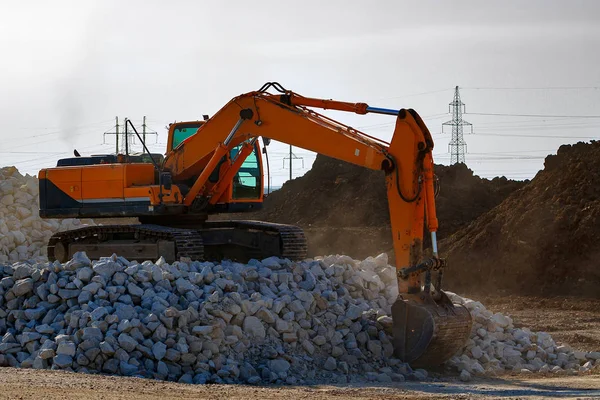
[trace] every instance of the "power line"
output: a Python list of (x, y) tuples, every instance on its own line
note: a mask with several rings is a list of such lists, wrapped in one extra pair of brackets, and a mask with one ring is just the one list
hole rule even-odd
[[(33, 143), (26, 143), (15, 146), (8, 148), (3, 147), (4, 150), (10, 150), (25, 147), (32, 147), (40, 144), (54, 142), (58, 139), (55, 138), (51, 138), (46, 140), (41, 141), (37, 141)], [(95, 133), (95, 131), (93, 132), (80, 133), (77, 135), (88, 135), (92, 133)], [(32, 136), (23, 138), (24, 139), (29, 139), (37, 137), (38, 136)], [(65, 131), (61, 131), (59, 132), (53, 132), (52, 134), (62, 133)], [(50, 132), (49, 134), (44, 134), (39, 136), (43, 136), (50, 135)], [(22, 140), (19, 141), (22, 142)]]
[(591, 126), (587, 125), (581, 126), (559, 125), (557, 126), (513, 126), (515, 127), (508, 126), (490, 127), (486, 127), (479, 129), (478, 128), (478, 132), (500, 132), (529, 131), (545, 131), (586, 130), (594, 129), (594, 131), (597, 131), (600, 125), (593, 125)]
[[(22, 142), (22, 140), (27, 139), (32, 139), (47, 136), (53, 135), (60, 134), (65, 132), (65, 130), (57, 130), (59, 131), (48, 132), (40, 134), (30, 135), (25, 135), (27, 136), (20, 135), (18, 136), (18, 140), (14, 141)], [(95, 125), (105, 124), (107, 122), (105, 121), (102, 121), (98, 122), (71, 127), (68, 129), (76, 129), (88, 127)], [(11, 144), (11, 141), (7, 142)], [(22, 146), (16, 146), (19, 147), (24, 147)], [(55, 139), (50, 139), (53, 140)]]
[(474, 153), (470, 153), (468, 154), (475, 155), (479, 155), (500, 154), (509, 154), (522, 153), (543, 152), (555, 152), (557, 148), (552, 148), (554, 149), (548, 149), (528, 150), (522, 150), (512, 151), (504, 152), (506, 151), (496, 152), (492, 152)]
[(24, 151), (20, 152), (10, 151), (0, 151), (0, 154), (45, 154), (61, 154), (65, 152), (54, 152), (34, 151)]
[(564, 115), (532, 114), (521, 114), (499, 113), (479, 113), (475, 112), (475, 113), (471, 112), (467, 113), (464, 114), (474, 115), (495, 116), (523, 117), (527, 117), (556, 118), (600, 118), (600, 115)]
[(472, 90), (583, 90), (587, 89), (596, 90), (600, 89), (600, 86), (564, 86), (562, 87), (558, 86), (556, 87), (464, 87), (461, 89)]
[(438, 93), (449, 91), (454, 89), (450, 88), (444, 88), (446, 89), (442, 89), (411, 94), (407, 95), (398, 96), (390, 97), (383, 98), (373, 99), (374, 101), (399, 99), (404, 98), (413, 97)]
[[(19, 161), (15, 161), (14, 164), (28, 164), (35, 161), (56, 159), (56, 155), (66, 154), (70, 154), (70, 152), (68, 151), (64, 151), (62, 152), (58, 152), (53, 155), (55, 156), (51, 156), (47, 155), (42, 157), (38, 157)], [(97, 148), (99, 149), (99, 146), (105, 146), (102, 144), (95, 144), (93, 145), (87, 146), (80, 148), (80, 150), (84, 150), (88, 149)]]
[(502, 128), (519, 128), (542, 127), (552, 128), (555, 127), (591, 127), (589, 128), (600, 126), (600, 122), (590, 121), (585, 120), (581, 121), (575, 121), (567, 119), (547, 120), (539, 119), (535, 120), (515, 121), (504, 121), (484, 122), (478, 123), (478, 125)]
[(600, 136), (572, 136), (550, 135), (536, 135), (514, 134), (505, 134), (483, 133), (478, 133), (477, 136), (487, 136), (510, 137), (522, 137), (543, 138), (547, 138), (570, 139), (598, 139)]

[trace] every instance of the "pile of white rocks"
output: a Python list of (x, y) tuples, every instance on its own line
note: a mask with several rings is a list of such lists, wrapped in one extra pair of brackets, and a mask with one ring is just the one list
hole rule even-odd
[(567, 374), (574, 374), (580, 372), (587, 372), (596, 367), (600, 366), (600, 352), (591, 352), (575, 351), (567, 345), (558, 345), (547, 332), (533, 332), (526, 328), (515, 328), (511, 318), (500, 313), (494, 313), (486, 309), (480, 302), (460, 297), (453, 293), (447, 292), (452, 301), (457, 304), (462, 304), (468, 308), (473, 318), (473, 327), (471, 337), (468, 341), (462, 354), (455, 356), (447, 364), (459, 370), (461, 379), (468, 381), (474, 375), (493, 375), (508, 371), (528, 374), (533, 372)]
[[(0, 266), (0, 366), (61, 369), (89, 373), (104, 373), (172, 380), (189, 383), (226, 382), (297, 384), (375, 381), (385, 383), (427, 379), (427, 371), (416, 370), (392, 356), (393, 350), (388, 331), (391, 320), (388, 315), (397, 294), (394, 272), (385, 255), (358, 261), (345, 256), (332, 256), (300, 262), (271, 258), (246, 264), (224, 261), (220, 263), (182, 261), (168, 264), (162, 258), (156, 262), (130, 262), (115, 255), (92, 262), (82, 253), (66, 264), (19, 262)], [(505, 327), (492, 329), (484, 309), (474, 306), (471, 301), (455, 297), (455, 301), (465, 302), (477, 319), (474, 332), (483, 338), (473, 337), (464, 355), (452, 360), (452, 364), (470, 373), (486, 372), (481, 366), (507, 368), (509, 357), (518, 357), (503, 349), (519, 348), (519, 360), (527, 359), (530, 350), (539, 358), (550, 366), (551, 337), (539, 335), (528, 343), (511, 328), (508, 318)], [(570, 369), (571, 352), (567, 359), (556, 366)], [(474, 369), (473, 357), (480, 360), (480, 371)], [(540, 339), (543, 345), (534, 346)]]
[(81, 221), (77, 219), (51, 220), (44, 220), (39, 217), (39, 190), (37, 177), (28, 175), (22, 176), (15, 167), (5, 167), (0, 169), (0, 262), (35, 259), (42, 260), (46, 257), (46, 247), (48, 240), (54, 233), (93, 224), (91, 220)]
[(424, 370), (413, 371), (409, 366), (392, 357), (393, 348), (382, 324), (388, 323), (385, 311), (395, 298), (393, 267), (388, 266), (386, 255), (358, 262), (342, 255), (297, 263), (274, 258), (242, 264), (231, 262), (176, 262), (170, 265), (162, 260), (138, 264), (115, 256), (92, 262), (81, 252), (66, 264), (21, 262), (3, 266), (0, 288), (0, 365), (40, 368), (64, 369), (83, 372), (119, 374), (191, 382), (303, 383), (320, 381), (343, 382), (350, 380), (368, 380), (386, 382), (427, 378)]

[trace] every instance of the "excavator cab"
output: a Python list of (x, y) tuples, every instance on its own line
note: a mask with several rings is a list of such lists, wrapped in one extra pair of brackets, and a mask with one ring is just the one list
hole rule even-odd
[[(261, 208), (264, 194), (263, 170), (260, 143), (254, 142), (252, 151), (245, 158), (241, 166), (233, 177), (229, 186), (215, 203), (208, 211), (229, 212), (235, 212), (254, 211)], [(197, 134), (201, 134), (198, 129), (207, 121), (194, 121), (172, 123), (169, 128), (167, 145), (171, 152), (176, 150), (179, 146), (183, 146)], [(223, 155), (217, 166), (212, 172), (207, 182), (209, 187), (221, 182), (225, 170), (236, 158), (242, 147), (242, 142), (231, 148), (228, 154)], [(188, 188), (183, 186), (185, 194)]]

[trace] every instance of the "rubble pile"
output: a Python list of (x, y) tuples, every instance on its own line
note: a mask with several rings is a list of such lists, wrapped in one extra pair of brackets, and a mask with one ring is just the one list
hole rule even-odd
[(587, 372), (600, 365), (600, 352), (592, 352), (574, 351), (567, 345), (558, 345), (547, 332), (533, 332), (526, 328), (515, 328), (511, 318), (500, 313), (494, 313), (488, 310), (479, 302), (464, 298), (450, 292), (446, 292), (454, 303), (464, 305), (470, 312), (473, 318), (473, 325), (471, 337), (465, 347), (463, 353), (452, 358), (447, 364), (461, 372), (460, 378), (464, 380), (470, 380), (472, 375), (492, 375), (508, 371), (522, 373), (543, 372), (574, 374), (580, 372)]
[(94, 223), (90, 220), (82, 221), (75, 219), (53, 220), (44, 220), (39, 217), (39, 190), (37, 178), (29, 175), (22, 176), (15, 167), (5, 167), (0, 169), (0, 262), (36, 259), (42, 260), (46, 254), (46, 246), (49, 238), (57, 232), (76, 228)]
[[(91, 262), (84, 253), (78, 253), (67, 263), (19, 262), (0, 266), (0, 366), (43, 369), (47, 368), (92, 373), (105, 373), (195, 383), (220, 383), (281, 384), (340, 383), (369, 381), (384, 382), (427, 379), (427, 371), (414, 369), (394, 357), (389, 334), (391, 324), (390, 309), (398, 294), (395, 273), (385, 254), (358, 262), (346, 256), (329, 256), (297, 262), (275, 258), (252, 260), (247, 264), (225, 261), (218, 263), (183, 260), (168, 265), (162, 258), (155, 262), (131, 262), (115, 255)], [(595, 355), (585, 354), (585, 361), (576, 353), (559, 350), (548, 335), (534, 335), (512, 328), (508, 319), (492, 324), (496, 317), (472, 301), (455, 297), (455, 301), (464, 302), (476, 317), (474, 335), (464, 354), (452, 360), (451, 365), (469, 374), (520, 365), (521, 369), (541, 370), (540, 360), (552, 369), (588, 367)], [(514, 347), (523, 361), (535, 352), (530, 362), (512, 362)]]

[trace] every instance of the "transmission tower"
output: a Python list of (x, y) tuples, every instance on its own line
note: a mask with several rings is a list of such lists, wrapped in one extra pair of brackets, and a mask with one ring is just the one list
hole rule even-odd
[(463, 126), (470, 126), (472, 131), (472, 124), (462, 119), (462, 116), (466, 109), (464, 104), (460, 98), (459, 87), (456, 85), (453, 101), (449, 105), (449, 111), (452, 115), (452, 119), (442, 124), (442, 133), (443, 131), (443, 126), (448, 125), (452, 126), (452, 137), (448, 147), (451, 154), (451, 164), (465, 163), (465, 154), (467, 145), (463, 136)]

